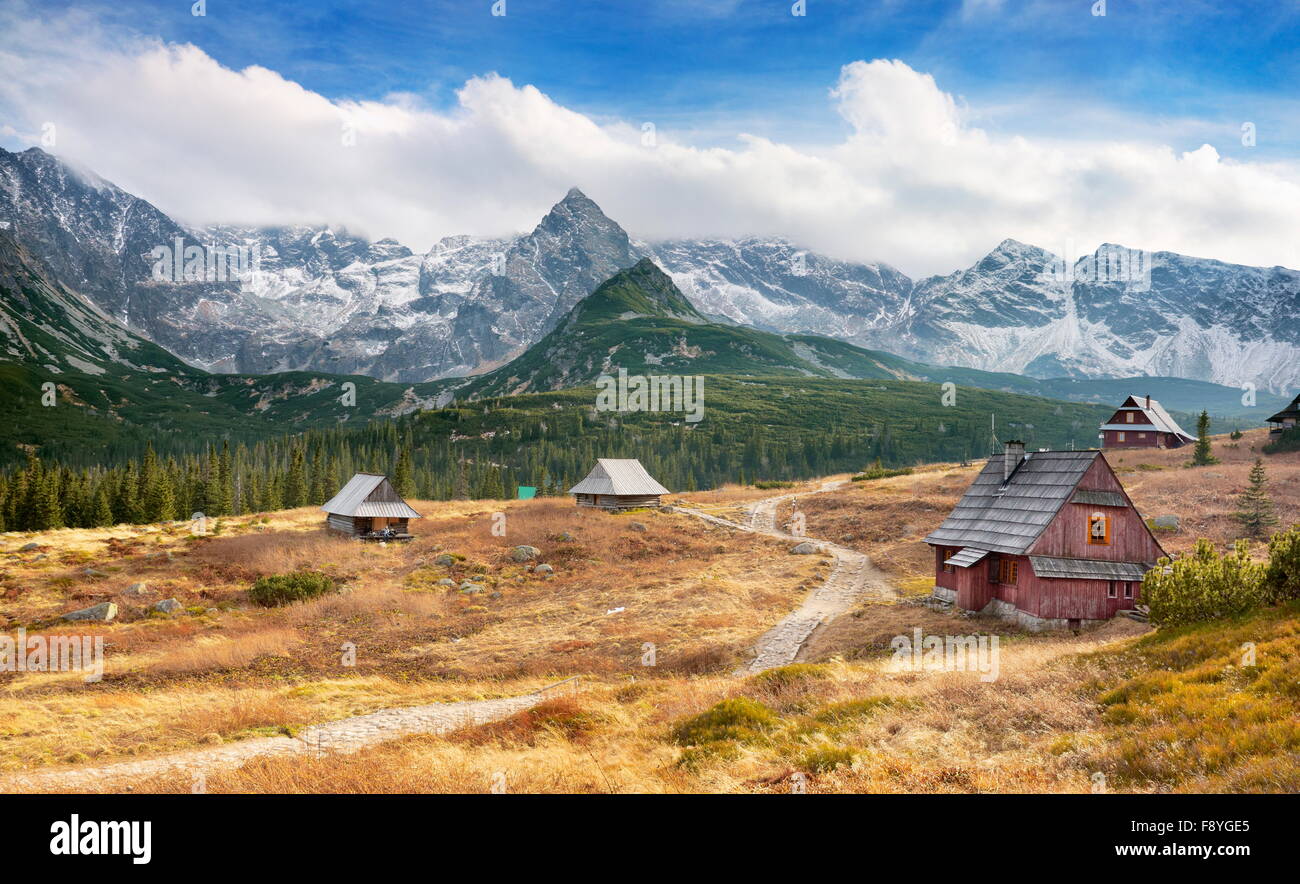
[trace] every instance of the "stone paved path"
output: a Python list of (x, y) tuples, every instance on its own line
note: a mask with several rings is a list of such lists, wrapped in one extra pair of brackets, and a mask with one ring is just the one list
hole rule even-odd
[[(173, 774), (192, 784), (197, 774), (237, 766), (258, 756), (348, 753), (405, 735), (420, 733), (444, 733), (464, 727), (495, 721), (531, 707), (554, 693), (554, 687), (515, 697), (390, 709), (308, 727), (293, 737), (274, 737), (245, 740), (217, 747), (189, 750), (147, 759), (117, 762), (102, 766), (43, 771), (0, 778), (0, 790), (8, 792), (35, 792), (76, 789), (93, 784), (99, 786), (124, 779)], [(574, 684), (569, 679), (559, 685)]]
[(835, 565), (827, 580), (808, 595), (800, 606), (758, 639), (755, 646), (755, 656), (749, 665), (737, 671), (737, 675), (751, 674), (797, 661), (808, 640), (815, 631), (866, 598), (895, 599), (898, 593), (864, 553), (829, 542), (792, 534), (776, 524), (777, 511), (782, 503), (807, 494), (824, 493), (842, 486), (843, 481), (829, 481), (815, 491), (774, 496), (750, 504), (746, 507), (747, 523), (742, 524), (686, 507), (678, 508), (684, 513), (724, 526), (788, 540), (792, 543), (809, 540), (834, 557)]

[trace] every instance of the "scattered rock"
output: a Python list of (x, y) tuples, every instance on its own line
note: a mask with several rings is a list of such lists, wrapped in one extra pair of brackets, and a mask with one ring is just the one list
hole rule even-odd
[(535, 559), (540, 555), (540, 550), (536, 547), (525, 545), (521, 545), (515, 547), (510, 554), (510, 558), (516, 562), (523, 562)]
[(25, 544), (19, 548), (19, 552), (25, 552), (37, 549), (40, 547), (39, 543), (33, 541)]
[(1164, 529), (1177, 530), (1180, 528), (1180, 518), (1176, 515), (1160, 515), (1153, 518), (1153, 525), (1158, 528)]
[(676, 512), (676, 508), (671, 505), (664, 505), (660, 507), (660, 511), (666, 513), (672, 513)]
[(436, 557), (434, 561), (435, 565), (447, 566), (449, 567), (455, 564), (455, 560), (453, 556), (444, 553)]
[(556, 539), (560, 542), (575, 542), (576, 538), (569, 531), (564, 531), (559, 534)]
[(62, 615), (62, 619), (73, 621), (85, 620), (90, 621), (106, 621), (114, 619), (119, 611), (115, 603), (109, 602), (104, 602), (99, 604)]
[(535, 568), (535, 573), (545, 576), (548, 576), (552, 574), (554, 569), (550, 564), (540, 564)]
[(106, 573), (90, 567), (86, 567), (82, 572), (85, 576), (98, 577), (106, 576)]
[(489, 594), (489, 598), (494, 600), (502, 598), (503, 594), (499, 591), (494, 591)]
[(160, 601), (150, 606), (150, 610), (161, 613), (170, 615), (181, 611), (183, 607), (179, 601), (174, 598), (168, 598)]
[(629, 524), (630, 530), (641, 532), (647, 531), (647, 527), (645, 524), (638, 521), (634, 521)]
[(455, 581), (449, 578), (442, 578), (437, 581), (436, 585), (443, 586), (455, 586)]
[(841, 542), (850, 542), (856, 539), (856, 535), (849, 533), (841, 536)]
[(804, 541), (791, 548), (790, 553), (797, 555), (804, 555), (815, 554), (818, 550), (817, 545), (809, 541)]
[(480, 585), (468, 582), (466, 582), (461, 584), (459, 592), (467, 594), (472, 594), (481, 593), (486, 591), (484, 587)]
[(137, 582), (124, 589), (122, 594), (126, 596), (135, 597), (140, 597), (149, 593), (146, 582)]

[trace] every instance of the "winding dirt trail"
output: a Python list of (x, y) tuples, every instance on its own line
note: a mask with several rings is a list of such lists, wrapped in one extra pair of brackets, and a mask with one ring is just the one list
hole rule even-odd
[(413, 733), (437, 734), (498, 720), (536, 705), (576, 682), (568, 679), (530, 694), (496, 699), (432, 704), (421, 706), (390, 709), (307, 727), (293, 737), (286, 736), (252, 739), (204, 749), (193, 749), (145, 759), (117, 762), (95, 767), (82, 767), (9, 775), (0, 779), (0, 792), (37, 792), (81, 789), (91, 785), (98, 787), (126, 779), (172, 774), (192, 785), (210, 771), (236, 767), (255, 757), (266, 756), (347, 753)]
[(865, 598), (896, 599), (898, 595), (885, 576), (865, 554), (831, 542), (794, 534), (777, 525), (777, 512), (782, 503), (804, 496), (832, 491), (844, 485), (844, 480), (832, 480), (813, 491), (779, 495), (757, 501), (746, 507), (747, 523), (743, 524), (722, 518), (688, 507), (677, 508), (683, 513), (734, 529), (753, 532), (794, 542), (809, 541), (835, 558), (835, 564), (826, 581), (809, 593), (802, 604), (757, 640), (754, 660), (734, 674), (739, 675), (752, 674), (798, 661), (801, 653), (814, 633)]

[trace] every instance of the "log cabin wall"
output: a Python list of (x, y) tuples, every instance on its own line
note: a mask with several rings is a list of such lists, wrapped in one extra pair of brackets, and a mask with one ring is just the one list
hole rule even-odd
[[(1075, 503), (1068, 501), (1028, 552), (1033, 555), (1129, 562), (1155, 562), (1165, 554), (1131, 502), (1125, 507)], [(1078, 484), (1078, 490), (1096, 490), (1124, 494), (1121, 484), (1102, 458), (1097, 457)], [(1089, 543), (1089, 518), (1094, 513), (1100, 513), (1110, 518), (1110, 542), (1106, 544)]]

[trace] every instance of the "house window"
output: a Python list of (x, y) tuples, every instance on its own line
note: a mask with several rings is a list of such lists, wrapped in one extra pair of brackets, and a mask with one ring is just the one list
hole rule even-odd
[(1145, 439), (1146, 437), (1146, 433), (1144, 432), (1139, 432), (1138, 434), (1138, 438), (1141, 439)]
[(1109, 581), (1108, 584), (1107, 597), (1111, 599), (1117, 598), (1117, 586), (1115, 581)]
[(1017, 562), (1010, 560), (1000, 560), (999, 565), (999, 582), (1005, 584), (1016, 584)]
[(955, 566), (948, 563), (948, 560), (952, 558), (956, 553), (952, 550), (945, 550), (943, 556), (943, 571), (946, 573), (955, 573)]
[(988, 583), (995, 584), (999, 582), (1000, 566), (1001, 560), (994, 557), (988, 557), (988, 569), (987, 573), (988, 577)]
[(1124, 585), (1124, 599), (1130, 599), (1134, 598), (1134, 592), (1133, 583), (1127, 581)]
[(1117, 434), (1117, 442), (1125, 442), (1126, 433), (1123, 431), (1119, 431)]
[(1131, 411), (1126, 413), (1126, 423), (1134, 423), (1134, 412)]
[(1095, 512), (1089, 516), (1088, 533), (1088, 543), (1098, 545), (1109, 545), (1111, 537), (1110, 517), (1100, 512)]

